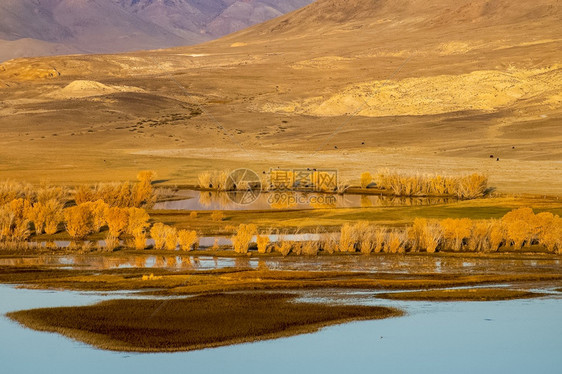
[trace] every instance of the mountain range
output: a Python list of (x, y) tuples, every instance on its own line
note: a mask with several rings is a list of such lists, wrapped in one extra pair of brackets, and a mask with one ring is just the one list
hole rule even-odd
[(125, 52), (135, 50), (164, 48), (183, 45), (190, 45), (213, 39), (271, 19), (308, 4), (313, 0), (0, 0), (0, 61), (18, 57), (65, 54)]

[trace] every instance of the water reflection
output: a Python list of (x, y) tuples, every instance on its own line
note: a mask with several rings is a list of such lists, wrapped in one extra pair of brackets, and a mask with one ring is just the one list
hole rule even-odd
[(435, 256), (379, 254), (370, 256), (327, 256), (309, 257), (305, 256), (291, 257), (221, 257), (184, 254), (179, 252), (167, 254), (121, 254), (117, 252), (110, 254), (40, 255), (15, 258), (0, 258), (0, 266), (37, 266), (42, 265), (72, 268), (99, 269), (132, 268), (163, 268), (183, 270), (209, 270), (229, 268), (310, 271), (336, 271), (409, 274), (414, 268), (416, 273), (479, 274), (511, 274), (519, 272), (560, 272), (559, 260), (549, 259), (510, 260), (499, 258), (476, 258), (468, 260), (460, 258)]
[(233, 192), (198, 191), (192, 190), (186, 190), (181, 193), (188, 198), (182, 200), (159, 202), (154, 205), (154, 209), (159, 210), (261, 210), (304, 209), (343, 208), (371, 207), (382, 206), (419, 206), (449, 203), (457, 199), (442, 197), (402, 197), (378, 195), (334, 194), (323, 194), (291, 191), (281, 192), (268, 192), (260, 194), (257, 200), (249, 204), (241, 205), (234, 202), (239, 200), (232, 196)]
[[(92, 304), (104, 300), (129, 297), (125, 294), (107, 294), (51, 291), (23, 289), (0, 285), (0, 322), (0, 329), (3, 338), (0, 342), (0, 358), (4, 373), (74, 373), (78, 370), (82, 373), (117, 372), (151, 373), (158, 372), (171, 372), (188, 364), (189, 372), (230, 373), (263, 373), (265, 368), (269, 374), (300, 372), (338, 373), (376, 370), (391, 373), (470, 373), (493, 372), (520, 373), (536, 372), (555, 373), (560, 371), (562, 360), (559, 350), (562, 345), (562, 326), (559, 322), (562, 311), (562, 298), (545, 298), (491, 302), (434, 303), (384, 300), (374, 298), (372, 293), (356, 293), (355, 300), (346, 301), (368, 305), (384, 305), (404, 309), (407, 313), (404, 317), (349, 323), (325, 328), (316, 333), (190, 352), (138, 354), (104, 351), (56, 334), (38, 332), (24, 327), (7, 319), (4, 314), (11, 311), (34, 308)], [(333, 302), (341, 302), (343, 295), (334, 295)]]

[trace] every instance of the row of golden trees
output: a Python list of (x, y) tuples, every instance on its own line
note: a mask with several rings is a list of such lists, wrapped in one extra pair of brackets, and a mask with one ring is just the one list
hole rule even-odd
[(365, 254), (376, 253), (434, 252), (441, 251), (495, 252), (503, 248), (511, 250), (519, 250), (525, 247), (538, 246), (554, 253), (562, 253), (562, 218), (549, 212), (535, 213), (529, 208), (519, 208), (508, 213), (500, 219), (476, 220), (465, 218), (457, 219), (449, 218), (441, 220), (433, 219), (417, 218), (411, 227), (401, 228), (391, 228), (369, 224), (365, 221), (343, 224), (339, 233), (321, 234), (319, 240), (284, 240), (282, 236), (275, 242), (271, 242), (269, 235), (260, 235), (255, 224), (243, 224), (238, 227), (237, 232), (232, 238), (233, 249), (240, 253), (246, 253), (255, 244), (259, 253), (276, 252), (286, 255), (290, 253), (310, 255), (315, 255), (320, 252), (331, 253), (351, 253), (360, 252)]
[(474, 220), (467, 218), (454, 219), (448, 218), (443, 220), (419, 218), (415, 219), (413, 225), (405, 229), (388, 229), (371, 225), (365, 222), (360, 222), (353, 225), (347, 224), (342, 227), (337, 250), (344, 252), (352, 252), (359, 251), (364, 253), (379, 252), (399, 253), (409, 251), (415, 252), (420, 251), (431, 253), (438, 251), (497, 252), (501, 247), (516, 250), (534, 245), (540, 246), (551, 252), (562, 253), (562, 219), (557, 215), (547, 212), (536, 214), (529, 208), (521, 208), (510, 211), (500, 219)]
[[(39, 235), (44, 234), (53, 235), (60, 231), (62, 225), (73, 239), (81, 240), (93, 233), (99, 232), (106, 225), (109, 233), (106, 240), (109, 248), (119, 243), (119, 237), (123, 234), (131, 235), (140, 248), (141, 237), (146, 241), (146, 230), (148, 226), (148, 214), (140, 206), (150, 206), (155, 200), (155, 194), (152, 186), (153, 172), (144, 171), (137, 174), (138, 183), (99, 184), (93, 187), (79, 186), (73, 195), (64, 187), (42, 185), (36, 188), (28, 184), (11, 181), (0, 182), (0, 241), (25, 242), (32, 234)], [(66, 205), (72, 205), (73, 200), (75, 205), (65, 208)]]
[[(484, 196), (488, 187), (488, 177), (476, 173), (459, 176), (449, 176), (422, 174), (409, 175), (384, 169), (373, 175), (369, 172), (362, 173), (360, 177), (361, 188), (367, 189), (375, 184), (377, 188), (386, 190), (396, 196), (452, 196), (464, 199), (471, 199)], [(278, 190), (281, 184), (287, 190), (297, 190), (306, 186), (310, 187), (324, 180), (330, 179), (334, 176), (326, 172), (316, 171), (310, 171), (310, 182), (298, 180), (294, 171), (273, 170), (268, 174), (262, 176), (261, 185), (262, 190)], [(204, 172), (198, 175), (198, 183), (201, 188), (220, 191), (245, 190), (249, 187), (245, 184), (235, 185), (227, 170), (219, 172)], [(351, 186), (340, 178), (335, 178), (334, 185), (330, 184), (325, 189), (321, 183), (315, 186), (326, 192), (344, 192)], [(283, 172), (282, 177), (278, 175)]]
[(459, 176), (423, 175), (419, 174), (415, 175), (408, 175), (390, 171), (385, 169), (373, 176), (370, 172), (363, 172), (360, 179), (361, 187), (365, 189), (369, 187), (372, 183), (376, 183), (377, 188), (388, 190), (397, 196), (454, 196), (463, 199), (471, 199), (483, 196), (487, 192), (488, 179), (486, 176), (474, 173), (469, 175)]
[(152, 184), (155, 174), (151, 171), (142, 171), (137, 176), (138, 183), (132, 184), (128, 182), (116, 183), (104, 183), (91, 186), (87, 186), (83, 185), (78, 187), (74, 195), (74, 199), (77, 204), (101, 200), (112, 207), (150, 207), (155, 203), (156, 197)]

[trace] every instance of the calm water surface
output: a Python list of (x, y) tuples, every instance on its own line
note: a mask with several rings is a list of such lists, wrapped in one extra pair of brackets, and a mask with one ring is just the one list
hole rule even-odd
[(182, 353), (148, 354), (134, 354), (102, 351), (55, 334), (36, 332), (22, 327), (3, 316), (5, 312), (38, 307), (87, 304), (115, 297), (126, 297), (126, 294), (105, 294), (15, 289), (9, 286), (0, 285), (0, 334), (0, 360), (3, 373), (97, 373), (101, 372), (166, 373), (177, 371), (184, 373), (345, 373), (353, 372), (482, 373), (559, 373), (562, 366), (560, 350), (562, 346), (562, 299), (556, 297), (496, 302), (438, 303), (386, 301), (374, 299), (371, 294), (357, 294), (363, 304), (396, 306), (409, 312), (405, 317), (376, 321), (364, 321), (325, 328), (317, 333), (268, 341)]
[(458, 200), (454, 198), (436, 197), (400, 197), (377, 195), (339, 194), (329, 194), (297, 192), (292, 191), (278, 192), (273, 191), (260, 193), (257, 198), (250, 203), (244, 200), (244, 192), (222, 192), (208, 191), (182, 190), (178, 193), (186, 199), (159, 202), (154, 205), (155, 210), (257, 210), (304, 209), (333, 208), (350, 208), (384, 206), (417, 206), (443, 204)]

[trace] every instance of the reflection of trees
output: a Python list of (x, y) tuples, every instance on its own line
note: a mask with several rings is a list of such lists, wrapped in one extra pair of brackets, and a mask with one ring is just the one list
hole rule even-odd
[(164, 267), (165, 265), (165, 257), (163, 256), (156, 256), (155, 261), (155, 267), (160, 268)]
[(248, 258), (236, 257), (235, 260), (235, 267), (238, 268), (245, 268), (249, 267), (249, 260)]
[(142, 268), (144, 268), (146, 265), (146, 257), (144, 256), (136, 256), (135, 255), (134, 262), (135, 267)]
[(173, 268), (171, 267), (176, 267), (177, 261), (175, 256), (169, 256), (167, 259), (166, 263), (167, 267)]
[(191, 268), (193, 267), (191, 261), (190, 257), (188, 256), (180, 256), (180, 266), (183, 268)]
[(211, 205), (212, 201), (212, 194), (211, 192), (207, 192), (201, 191), (199, 195), (199, 201), (202, 206), (208, 207)]
[(433, 205), (444, 204), (448, 203), (452, 201), (457, 201), (453, 198), (441, 197), (417, 197), (399, 196), (381, 195), (377, 196), (378, 200), (378, 204), (381, 206), (424, 206)]
[(266, 261), (263, 259), (259, 259), (258, 262), (257, 269), (260, 270), (269, 270), (269, 268)]
[(231, 202), (232, 202), (228, 194), (224, 192), (208, 191), (201, 191), (199, 195), (199, 203), (203, 206), (208, 208), (214, 203), (219, 205), (222, 208), (230, 206)]
[(362, 195), (360, 200), (360, 204), (362, 208), (366, 208), (371, 207), (373, 206), (373, 202), (370, 197), (371, 196), (363, 195)]

